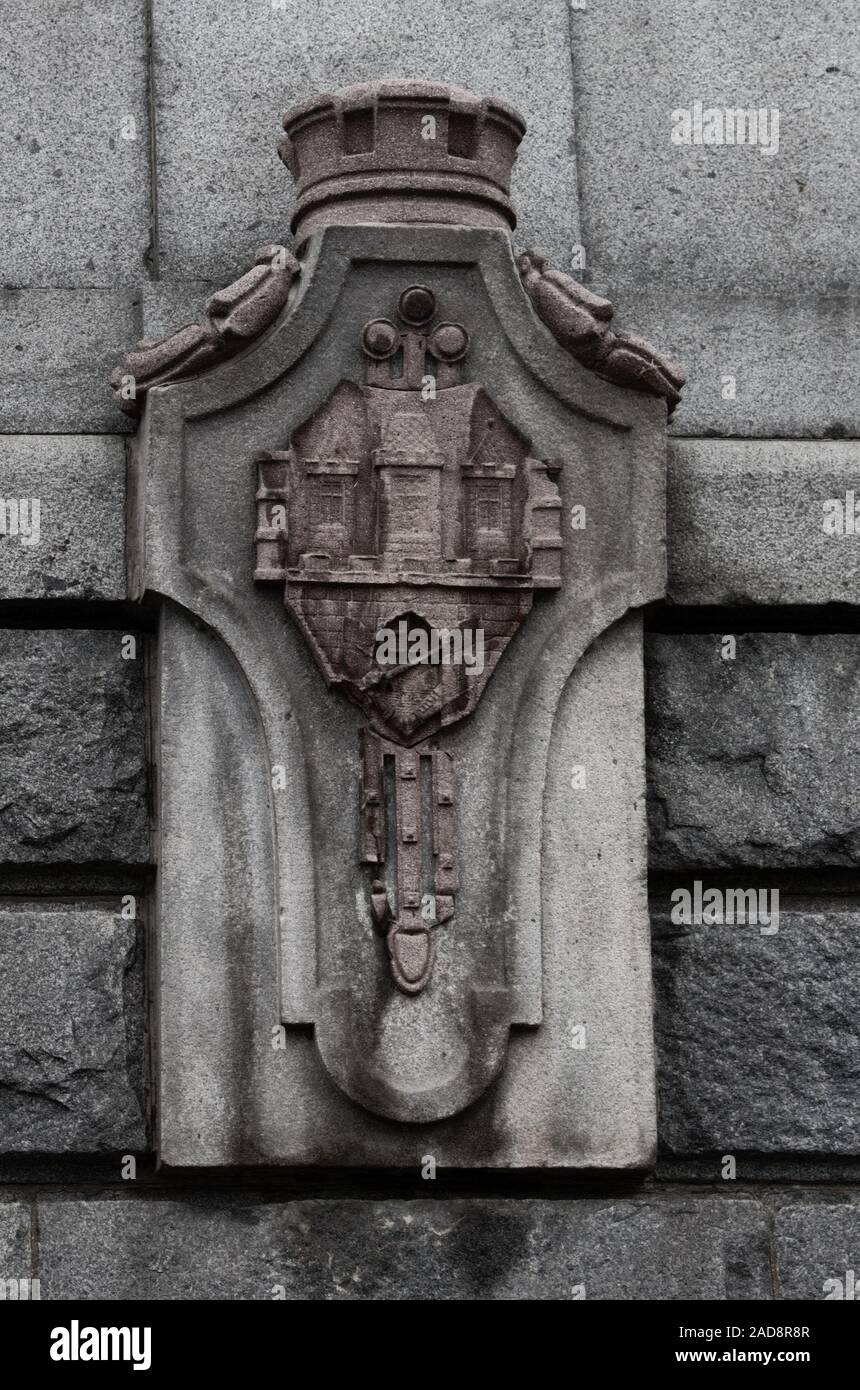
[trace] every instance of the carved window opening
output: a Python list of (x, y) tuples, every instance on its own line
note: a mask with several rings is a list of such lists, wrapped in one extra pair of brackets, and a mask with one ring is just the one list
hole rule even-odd
[(510, 501), (508, 492), (503, 497), (501, 481), (485, 480), (476, 483), (474, 498), (476, 531), (496, 535), (505, 534), (509, 527)]
[(346, 524), (345, 503), (343, 480), (338, 478), (320, 478), (316, 480), (314, 522), (319, 525), (336, 525), (343, 528)]
[(448, 141), (447, 146), (449, 154), (464, 158), (475, 159), (477, 155), (478, 139), (478, 122), (474, 115), (451, 110), (449, 114), (448, 129)]
[(358, 109), (344, 111), (344, 152), (348, 155), (362, 154), (371, 152), (374, 147), (374, 113), (373, 108)]

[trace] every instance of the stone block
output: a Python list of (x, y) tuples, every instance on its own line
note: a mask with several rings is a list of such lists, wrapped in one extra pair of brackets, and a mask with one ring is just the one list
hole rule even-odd
[(109, 384), (110, 371), (127, 345), (140, 337), (140, 295), (133, 289), (0, 288), (0, 433), (115, 433), (131, 430), (132, 422), (115, 408)]
[(28, 0), (27, 5), (3, 5), (4, 63), (0, 84), (4, 113), (4, 196), (0, 213), (0, 279), (4, 285), (100, 287), (135, 282), (144, 275), (149, 235), (149, 127), (147, 107), (146, 7), (141, 0), (83, 0), (66, 7), (51, 0)]
[(672, 436), (721, 436), (838, 439), (860, 435), (860, 356), (858, 345), (856, 301), (801, 294), (771, 300), (661, 286), (620, 288), (608, 281), (603, 287), (614, 302), (619, 323), (658, 344), (684, 366), (688, 376), (681, 403), (669, 421)]
[(414, 78), (450, 82), (506, 101), (522, 110), (529, 128), (514, 176), (514, 200), (520, 215), (518, 239), (528, 245), (538, 234), (546, 251), (567, 266), (572, 244), (578, 242), (577, 193), (566, 4), (559, 0), (538, 10), (520, 0), (501, 8), (491, 0), (433, 10), (415, 0), (373, 0), (346, 10), (334, 0), (323, 0), (311, 13), (297, 0), (262, 0), (259, 5), (230, 10), (212, 0), (154, 0), (161, 266), (165, 278), (229, 279), (245, 268), (250, 251), (267, 242), (285, 240), (293, 203), (291, 182), (276, 153), (282, 115), (292, 103), (348, 84), (390, 78)]
[(860, 1296), (860, 1204), (857, 1199), (840, 1201), (801, 1201), (778, 1207), (775, 1218), (775, 1241), (779, 1295), (782, 1299), (803, 1300), (857, 1301)]
[(805, 635), (773, 632), (737, 634), (735, 659), (723, 660), (723, 634), (651, 634), (647, 646), (651, 868), (856, 865), (860, 860), (860, 838), (854, 793), (860, 760), (860, 736), (847, 714), (860, 696), (860, 636), (853, 634)]
[[(662, 287), (680, 283), (686, 290), (749, 289), (762, 299), (796, 293), (829, 297), (856, 293), (859, 267), (854, 222), (858, 172), (846, 134), (853, 121), (855, 98), (852, 73), (860, 56), (856, 23), (849, 7), (805, 8), (780, 0), (762, 12), (733, 0), (717, 8), (703, 0), (680, 7), (668, 0), (612, 0), (570, 11), (583, 236), (599, 274), (620, 286), (643, 280)], [(778, 108), (780, 136), (773, 154), (763, 153), (768, 143), (673, 143), (673, 113), (699, 101), (704, 108)]]
[(279, 1288), (289, 1300), (497, 1300), (766, 1299), (771, 1296), (765, 1208), (758, 1201), (699, 1198), (558, 1201), (481, 1199), (396, 1201), (319, 1200), (282, 1203), (188, 1197), (183, 1200), (44, 1200), (39, 1203), (42, 1298), (271, 1300)]
[(818, 604), (853, 601), (860, 581), (860, 530), (833, 535), (824, 531), (824, 502), (855, 492), (860, 501), (860, 445), (856, 442), (675, 440), (671, 445), (668, 482), (669, 599), (680, 604)]
[(149, 282), (142, 287), (141, 304), (143, 328), (142, 335), (145, 340), (155, 341), (166, 337), (188, 323), (205, 323), (207, 315), (206, 306), (212, 295), (221, 288), (220, 284), (198, 280), (190, 281), (161, 280)]
[(0, 1143), (5, 1152), (65, 1153), (140, 1150), (146, 1141), (143, 1107), (143, 987), (142, 934), (135, 922), (122, 919), (118, 909), (27, 905), (0, 908)]
[[(2, 1298), (5, 1281), (31, 1278), (31, 1209), (29, 1205), (12, 1200), (5, 1199), (0, 1202), (0, 1298)], [(6, 1296), (9, 1297), (10, 1289), (5, 1285)]]
[[(822, 906), (820, 910), (799, 910), (789, 904), (782, 904), (775, 934), (749, 922), (675, 926), (663, 915), (654, 922), (655, 1029), (658, 1047), (659, 1130), (661, 1146), (672, 1153), (710, 1152), (718, 1156), (746, 1151), (848, 1155), (860, 1152), (860, 1047), (855, 1030), (860, 1003), (860, 913), (852, 909)], [(755, 887), (754, 875), (738, 880), (737, 888)], [(715, 1157), (712, 1181), (721, 1177), (719, 1157)], [(738, 1158), (738, 1181), (745, 1177), (743, 1158)]]
[[(7, 503), (7, 513), (0, 515), (0, 599), (36, 599), (119, 600), (125, 598), (125, 445), (119, 436), (0, 436), (0, 503)], [(10, 500), (18, 509), (9, 514)], [(22, 520), (31, 528), (27, 536)], [(34, 505), (38, 501), (38, 524)], [(12, 533), (17, 518), (17, 534)]]
[[(69, 630), (49, 631), (7, 630), (0, 632), (0, 779), (3, 791), (0, 807), (0, 864), (105, 861), (137, 864), (148, 860), (147, 783), (144, 702), (144, 636), (119, 632)], [(136, 657), (128, 660), (122, 658), (123, 636), (135, 637)]]
[[(612, 0), (570, 11), (582, 237), (593, 287), (606, 287), (624, 321), (675, 355), (689, 371), (684, 403), (672, 421), (674, 434), (826, 437), (834, 428), (851, 437), (860, 432), (857, 339), (858, 252), (853, 220), (858, 174), (844, 135), (853, 122), (853, 78), (858, 52), (857, 30), (848, 9), (802, 9), (782, 0), (763, 14), (735, 0), (717, 8), (703, 0), (683, 6), (646, 0)], [(673, 113), (699, 102), (703, 108), (778, 108), (780, 141), (774, 154), (761, 154), (762, 144), (673, 144)], [(724, 376), (736, 377), (736, 398), (722, 398)]]

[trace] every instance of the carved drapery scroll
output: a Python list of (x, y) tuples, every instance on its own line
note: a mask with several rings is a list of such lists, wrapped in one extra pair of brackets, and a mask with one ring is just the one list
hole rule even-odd
[(143, 411), (149, 389), (199, 375), (226, 360), (245, 348), (270, 326), (286, 304), (291, 286), (300, 273), (299, 262), (283, 245), (271, 244), (258, 249), (252, 267), (232, 284), (214, 294), (207, 303), (207, 322), (186, 325), (163, 339), (139, 342), (112, 372), (111, 381), (117, 405), (127, 414), (138, 415)]
[(611, 382), (665, 398), (671, 413), (679, 402), (685, 376), (682, 368), (639, 336), (631, 333), (617, 333), (608, 325), (614, 314), (612, 302), (595, 294), (569, 276), (553, 268), (539, 250), (533, 249), (519, 256), (517, 262), (523, 285), (539, 316), (560, 343), (584, 365)]

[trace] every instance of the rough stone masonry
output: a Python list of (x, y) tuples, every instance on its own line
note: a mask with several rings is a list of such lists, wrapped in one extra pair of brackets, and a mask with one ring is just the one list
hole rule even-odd
[[(298, 4), (225, 6), (188, 0), (6, 0), (0, 431), (0, 1287), (60, 1298), (391, 1299), (819, 1300), (852, 1297), (860, 1279), (860, 1084), (857, 819), (858, 569), (857, 161), (845, 134), (857, 124), (857, 25), (845, 0), (823, 11), (610, 0), (594, 7), (388, 4), (318, 7), (312, 33)], [(454, 663), (378, 662), (377, 633), (403, 620), (414, 633), (481, 631), (487, 655), (479, 678)], [(779, 141), (766, 158), (750, 143), (671, 138), (696, 107), (778, 110)], [(720, 913), (731, 892), (778, 901), (776, 932)], [(714, 910), (688, 922), (676, 910), (682, 893)]]

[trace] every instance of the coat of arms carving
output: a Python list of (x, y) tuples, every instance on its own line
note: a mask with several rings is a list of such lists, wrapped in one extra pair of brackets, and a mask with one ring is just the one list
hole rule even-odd
[(366, 384), (342, 380), (330, 397), (293, 433), (289, 448), (259, 456), (256, 580), (283, 585), (285, 605), (297, 623), (327, 681), (364, 709), (371, 723), (362, 746), (360, 858), (390, 875), (373, 879), (369, 893), (374, 920), (387, 935), (393, 979), (404, 992), (417, 993), (429, 982), (435, 953), (432, 929), (452, 916), (456, 885), (453, 769), (449, 756), (431, 741), (442, 729), (471, 713), (510, 640), (529, 613), (535, 590), (559, 588), (561, 545), (558, 461), (533, 458), (527, 442), (481, 385), (465, 379), (470, 337), (465, 325), (442, 318), (436, 293), (426, 285), (409, 285), (398, 295), (397, 321), (383, 316), (365, 323), (361, 335)]
[[(617, 328), (611, 303), (531, 249), (514, 249), (510, 175), (526, 125), (510, 105), (434, 82), (377, 82), (313, 97), (287, 112), (279, 152), (297, 182), (292, 244), (260, 247), (249, 270), (210, 299), (200, 321), (134, 346), (112, 376), (119, 407), (141, 419), (129, 475), (130, 594), (159, 606), (158, 658), (153, 667), (158, 856), (154, 1034), (160, 1160), (169, 1165), (366, 1164), (408, 1168), (425, 1152), (454, 1167), (641, 1168), (652, 1160), (654, 1113), (644, 806), (641, 609), (665, 593), (666, 417), (678, 402), (684, 373), (638, 334)], [(570, 1046), (571, 1029), (588, 1028), (588, 1052)]]

